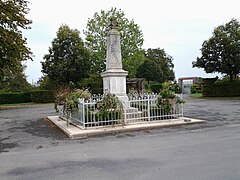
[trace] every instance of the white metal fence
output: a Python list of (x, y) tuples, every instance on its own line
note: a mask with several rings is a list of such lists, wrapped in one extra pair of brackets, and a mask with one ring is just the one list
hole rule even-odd
[[(133, 110), (133, 113), (129, 113), (127, 108), (125, 114), (125, 119), (127, 124), (132, 123), (146, 121), (162, 120), (167, 119), (171, 119), (178, 118), (183, 116), (183, 104), (176, 101), (172, 99), (169, 100), (169, 108), (164, 107), (164, 105), (160, 105), (158, 101), (161, 96), (157, 94), (135, 94), (129, 96), (129, 100), (130, 106), (131, 108), (135, 108), (136, 110)], [(176, 95), (177, 99), (182, 99), (182, 95)], [(136, 111), (139, 111), (134, 114), (134, 111), (138, 110)]]
[[(108, 109), (107, 113), (103, 114), (99, 111), (98, 106), (99, 102), (102, 100), (103, 96), (99, 95), (100, 96), (93, 96), (88, 100), (83, 99), (79, 99), (78, 107), (78, 111), (77, 111), (72, 114), (67, 114), (62, 112), (60, 116), (67, 118), (73, 123), (79, 126), (84, 129), (89, 128), (93, 128), (105, 126), (113, 126), (122, 125), (122, 126), (130, 124), (150, 121), (154, 121), (179, 118), (183, 116), (183, 104), (179, 103), (175, 100), (171, 100), (168, 102), (169, 106), (167, 109), (164, 105), (159, 104), (159, 99), (161, 96), (157, 94), (131, 94), (123, 109), (119, 108), (115, 109)], [(176, 95), (178, 99), (182, 99), (182, 95)]]

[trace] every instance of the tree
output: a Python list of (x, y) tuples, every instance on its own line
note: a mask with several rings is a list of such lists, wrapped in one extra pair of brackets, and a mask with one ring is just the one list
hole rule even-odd
[(174, 65), (172, 62), (173, 58), (171, 56), (167, 55), (164, 49), (156, 48), (158, 49), (148, 49), (145, 53), (146, 58), (147, 58), (142, 65), (140, 65), (137, 71), (137, 77), (144, 78), (149, 82), (150, 81), (154, 81), (162, 83), (163, 82), (168, 81), (172, 81), (175, 79), (174, 70), (173, 72)]
[(123, 64), (125, 70), (129, 70), (130, 65), (125, 63), (135, 54), (140, 51), (143, 43), (143, 36), (142, 32), (137, 24), (135, 24), (133, 20), (129, 21), (125, 16), (125, 13), (121, 9), (117, 10), (116, 8), (111, 8), (111, 10), (106, 12), (102, 10), (100, 13), (95, 13), (92, 19), (88, 19), (87, 28), (84, 32), (86, 36), (86, 45), (91, 52), (94, 61), (93, 68), (94, 72), (98, 72), (98, 73), (102, 72), (105, 68), (106, 48), (106, 36), (109, 29), (108, 24), (108, 20), (113, 17), (117, 19), (119, 26), (118, 31), (120, 32), (121, 40), (121, 45)]
[(136, 78), (137, 76), (137, 70), (139, 67), (139, 66), (143, 64), (146, 58), (145, 57), (144, 51), (143, 50), (135, 52), (132, 56), (127, 57), (123, 63), (123, 68), (127, 70), (128, 72), (128, 77), (131, 78)]
[(9, 71), (5, 70), (4, 73), (4, 78), (2, 79), (0, 79), (0, 90), (5, 92), (21, 91), (28, 91), (32, 89), (32, 86), (27, 82), (26, 77), (24, 73), (24, 68), (25, 70), (26, 66), (22, 66), (22, 70), (18, 72), (18, 71), (13, 73)]
[[(153, 72), (156, 72), (160, 69), (158, 69), (156, 64), (150, 59), (146, 59), (142, 65), (140, 65), (137, 71), (137, 77), (140, 78), (145, 78), (148, 82), (149, 84), (149, 81), (157, 81), (156, 78), (156, 74)], [(158, 73), (162, 74), (161, 72)]]
[(212, 36), (207, 40), (203, 42), (201, 50), (201, 57), (197, 57), (197, 60), (193, 62), (193, 67), (204, 68), (206, 73), (212, 73), (216, 72), (229, 75), (231, 80), (236, 77), (240, 72), (240, 25), (237, 19), (233, 19), (224, 25), (221, 25), (214, 29)]
[(1, 8), (0, 15), (0, 79), (3, 79), (5, 75), (5, 72), (21, 73), (22, 69), (22, 65), (21, 62), (25, 60), (32, 59), (31, 56), (32, 54), (30, 50), (26, 45), (27, 44), (26, 39), (22, 35), (22, 30), (31, 28), (27, 25), (31, 24), (31, 21), (24, 17), (28, 14), (29, 10), (27, 6), (28, 2), (24, 0), (0, 0), (0, 10)]
[(62, 89), (62, 87), (63, 85), (56, 82), (55, 80), (51, 79), (46, 75), (41, 77), (40, 77), (38, 81), (37, 82), (37, 87), (38, 85), (39, 89), (44, 90), (57, 90)]
[(91, 64), (90, 56), (88, 50), (84, 47), (84, 43), (80, 37), (79, 31), (71, 29), (66, 25), (62, 25), (59, 29), (57, 33), (57, 37), (52, 41), (52, 47), (49, 48), (49, 54), (44, 55), (44, 60), (46, 60), (42, 62), (42, 72), (46, 74), (50, 80), (52, 80), (64, 86), (67, 86), (71, 84), (75, 85), (81, 80), (88, 77)]

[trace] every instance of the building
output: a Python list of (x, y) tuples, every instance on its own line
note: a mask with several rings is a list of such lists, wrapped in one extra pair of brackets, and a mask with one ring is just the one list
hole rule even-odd
[(193, 84), (197, 84), (200, 83), (200, 79), (202, 78), (196, 77), (182, 77), (178, 79), (178, 83), (181, 90), (183, 94), (190, 94), (191, 92), (191, 90), (190, 89)]

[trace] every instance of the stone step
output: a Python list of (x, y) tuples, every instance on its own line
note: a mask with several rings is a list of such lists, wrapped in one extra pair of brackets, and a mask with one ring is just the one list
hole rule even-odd
[(125, 109), (126, 113), (131, 113), (138, 112), (138, 108), (131, 107), (127, 107), (129, 108)]
[(126, 119), (127, 121), (133, 119), (135, 120), (138, 119), (142, 117), (142, 112), (141, 111), (137, 111), (137, 112), (126, 113), (125, 116), (126, 114)]
[(137, 111), (137, 112), (126, 113), (126, 116), (129, 117), (134, 116), (138, 116), (138, 117), (142, 115), (142, 112), (141, 111)]

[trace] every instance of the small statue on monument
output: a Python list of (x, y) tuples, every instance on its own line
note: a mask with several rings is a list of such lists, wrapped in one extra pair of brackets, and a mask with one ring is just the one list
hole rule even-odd
[(117, 29), (119, 26), (119, 24), (115, 17), (111, 17), (110, 19), (109, 17), (109, 25), (110, 29)]

